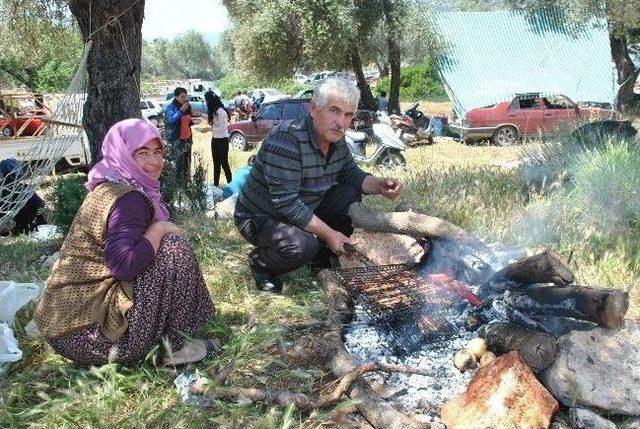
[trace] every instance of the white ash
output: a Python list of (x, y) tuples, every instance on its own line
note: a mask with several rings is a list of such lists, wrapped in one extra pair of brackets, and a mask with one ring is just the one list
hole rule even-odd
[[(437, 417), (442, 406), (446, 401), (464, 392), (472, 376), (472, 372), (460, 373), (453, 365), (453, 354), (466, 346), (469, 340), (478, 335), (459, 328), (459, 334), (452, 337), (424, 344), (420, 349), (405, 355), (398, 355), (393, 352), (393, 340), (372, 322), (362, 306), (357, 304), (354, 322), (346, 327), (344, 333), (345, 346), (357, 365), (370, 362), (401, 365), (426, 371), (430, 375), (414, 375), (395, 373), (390, 375), (372, 373), (365, 377), (371, 382), (384, 383), (389, 392), (388, 400), (431, 422)], [(452, 318), (448, 320), (458, 326), (467, 315), (451, 314)]]

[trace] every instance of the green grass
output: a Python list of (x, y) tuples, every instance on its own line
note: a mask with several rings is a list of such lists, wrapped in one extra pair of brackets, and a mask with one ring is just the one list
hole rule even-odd
[[(532, 252), (537, 246), (550, 245), (566, 255), (573, 251), (572, 265), (580, 283), (632, 288), (632, 306), (629, 316), (640, 316), (637, 289), (640, 263), (638, 234), (622, 234), (593, 230), (586, 235), (571, 213), (585, 211), (568, 195), (559, 193), (550, 186), (531, 188), (522, 183), (520, 169), (506, 166), (505, 161), (518, 161), (521, 149), (462, 145), (449, 142), (440, 142), (431, 147), (418, 147), (407, 151), (410, 169), (395, 174), (406, 183), (405, 201), (424, 211), (456, 223), (483, 238), (516, 245), (526, 245)], [(258, 404), (216, 402), (210, 409), (182, 405), (173, 385), (177, 372), (154, 365), (155, 352), (135, 368), (128, 368), (113, 364), (87, 370), (56, 356), (40, 338), (28, 338), (20, 328), (16, 331), (26, 356), (14, 366), (0, 385), (0, 428), (295, 428), (345, 427), (339, 413), (301, 413), (296, 410)], [(218, 336), (224, 341), (220, 357), (197, 365), (197, 369), (212, 379), (229, 361), (235, 365), (228, 382), (233, 386), (285, 389), (316, 395), (332, 380), (322, 366), (323, 358), (313, 347), (321, 338), (326, 309), (321, 288), (307, 270), (300, 270), (289, 277), (283, 296), (258, 294), (255, 290), (245, 261), (249, 248), (229, 221), (216, 222), (199, 215), (191, 215), (178, 219), (194, 248), (217, 309), (217, 316), (206, 328), (209, 334)], [(41, 256), (54, 253), (61, 241), (32, 242), (24, 238), (0, 239), (0, 278), (22, 281), (44, 280), (49, 271), (41, 267)], [(391, 209), (397, 203), (367, 196), (366, 202), (379, 209)], [(584, 167), (588, 178), (601, 169), (595, 164), (607, 165), (607, 156)], [(249, 154), (232, 152), (232, 168), (244, 165)], [(204, 134), (195, 142), (205, 148), (210, 134)], [(553, 234), (542, 234), (543, 227), (552, 229)], [(19, 319), (23, 324), (29, 317), (23, 314)], [(575, 188), (565, 190), (577, 195)]]

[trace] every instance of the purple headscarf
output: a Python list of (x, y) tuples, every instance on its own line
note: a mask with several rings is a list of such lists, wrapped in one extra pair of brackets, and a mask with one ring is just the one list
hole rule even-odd
[(165, 221), (169, 219), (169, 213), (162, 200), (160, 189), (160, 182), (145, 172), (133, 158), (133, 153), (150, 140), (158, 138), (164, 149), (165, 145), (157, 128), (147, 121), (136, 118), (121, 121), (113, 125), (106, 134), (102, 144), (102, 159), (93, 167), (89, 173), (86, 187), (91, 191), (102, 182), (107, 181), (130, 184), (144, 193), (153, 203), (155, 207), (155, 220)]

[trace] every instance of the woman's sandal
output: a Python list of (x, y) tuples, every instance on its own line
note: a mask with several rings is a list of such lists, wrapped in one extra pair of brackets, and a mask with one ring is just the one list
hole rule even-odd
[(182, 349), (174, 352), (169, 351), (163, 358), (163, 364), (166, 366), (178, 366), (201, 361), (202, 360), (216, 356), (221, 349), (220, 343), (218, 339), (213, 338), (205, 340), (199, 339), (195, 339), (184, 345)]

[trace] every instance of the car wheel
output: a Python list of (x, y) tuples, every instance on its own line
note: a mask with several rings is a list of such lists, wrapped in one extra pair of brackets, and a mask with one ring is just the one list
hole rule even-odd
[(157, 128), (159, 125), (159, 120), (157, 116), (152, 116), (148, 118), (149, 122)]
[(406, 166), (406, 160), (404, 156), (400, 152), (394, 151), (387, 151), (382, 157), (379, 162), (377, 166), (379, 170), (384, 171), (390, 171), (402, 168)]
[(248, 148), (247, 141), (245, 137), (245, 136), (240, 133), (236, 132), (236, 133), (231, 134), (229, 141), (230, 141), (230, 146), (234, 149), (242, 151), (246, 151)]
[(14, 132), (11, 126), (5, 126), (1, 131), (3, 136), (6, 137), (12, 137), (14, 134)]
[(501, 146), (510, 146), (516, 143), (518, 137), (518, 133), (515, 127), (509, 126), (504, 126), (497, 129), (493, 135), (492, 140), (496, 145)]

